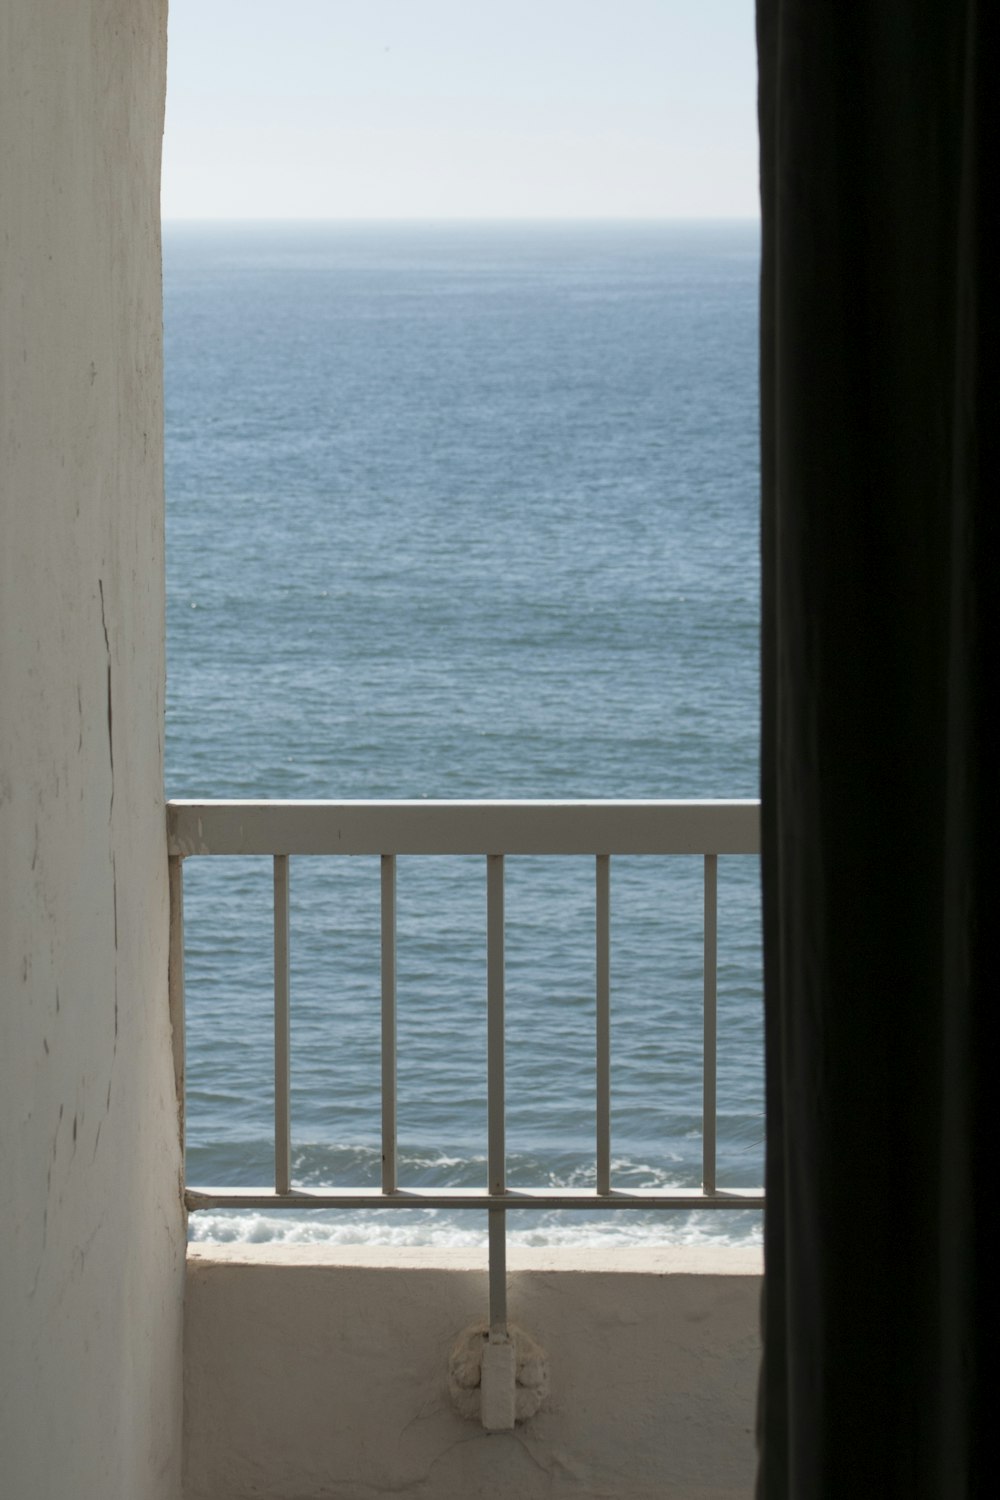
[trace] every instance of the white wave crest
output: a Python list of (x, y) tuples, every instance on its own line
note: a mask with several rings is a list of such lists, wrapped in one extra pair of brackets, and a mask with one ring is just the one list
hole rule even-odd
[[(247, 1211), (201, 1212), (191, 1218), (189, 1238), (196, 1243), (269, 1243), (295, 1245), (378, 1245), (403, 1247), (436, 1246), (447, 1248), (486, 1247), (485, 1215), (378, 1211), (374, 1213), (297, 1215)], [(664, 1219), (617, 1214), (604, 1221), (572, 1221), (568, 1217), (542, 1216), (543, 1222), (520, 1229), (513, 1218), (508, 1227), (508, 1242), (515, 1246), (534, 1247), (712, 1245), (750, 1246), (762, 1243), (761, 1216), (757, 1213), (727, 1214), (724, 1223), (718, 1211), (694, 1211)]]

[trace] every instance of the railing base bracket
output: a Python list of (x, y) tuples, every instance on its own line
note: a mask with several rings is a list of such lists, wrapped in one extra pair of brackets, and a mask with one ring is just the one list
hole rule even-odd
[(449, 1362), (449, 1388), (454, 1407), (464, 1418), (479, 1422), (487, 1432), (510, 1431), (516, 1423), (527, 1421), (538, 1411), (549, 1390), (548, 1364), (544, 1352), (529, 1334), (512, 1324), (504, 1337), (494, 1330), (492, 1338), (488, 1324), (481, 1322), (463, 1331), (453, 1346)]
[(516, 1362), (514, 1345), (508, 1337), (502, 1340), (487, 1335), (483, 1341), (481, 1372), (481, 1400), (480, 1415), (483, 1428), (488, 1432), (511, 1431), (515, 1425), (516, 1402)]

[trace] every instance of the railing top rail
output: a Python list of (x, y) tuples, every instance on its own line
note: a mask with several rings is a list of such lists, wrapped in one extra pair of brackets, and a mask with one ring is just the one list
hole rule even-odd
[(665, 800), (421, 800), (415, 801), (171, 800), (167, 805), (169, 854), (182, 857), (208, 855), (482, 855), (494, 853), (531, 855), (642, 854), (754, 854), (759, 848), (759, 802), (752, 800), (669, 801)]

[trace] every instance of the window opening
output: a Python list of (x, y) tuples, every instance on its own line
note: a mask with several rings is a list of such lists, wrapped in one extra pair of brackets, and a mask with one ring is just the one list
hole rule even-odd
[[(554, 4), (519, 69), (496, 64), (492, 88), (510, 87), (492, 132), (472, 107), (486, 35), (451, 32), (452, 96), (416, 100), (413, 60), (434, 51), (398, 8), (370, 6), (353, 34), (341, 8), (304, 8), (295, 42), (299, 87), (278, 76), (292, 54), (273, 7), (174, 3), (164, 205), (169, 631), (168, 794), (204, 797), (752, 797), (756, 794), (757, 528), (756, 335), (757, 227), (739, 216), (755, 204), (752, 14), (745, 16), (750, 189), (724, 222), (690, 184), (685, 221), (644, 197), (638, 113), (619, 98), (631, 135), (602, 124), (572, 145), (595, 102), (554, 84), (561, 8)], [(700, 1169), (700, 859), (660, 866), (629, 856), (614, 861), (611, 1090), (616, 1180), (646, 1186), (697, 1182)], [(379, 1181), (379, 861), (293, 860), (291, 982), (293, 1180)], [(461, 861), (401, 861), (398, 873), (398, 1160), (404, 1181), (464, 1185), (485, 1173), (485, 897), (482, 878)], [(593, 922), (590, 866), (537, 858), (507, 863), (507, 1085), (509, 1182), (572, 1185), (593, 1180)], [(271, 865), (190, 860), (187, 870), (188, 1179), (244, 1185), (271, 1170)], [(754, 861), (721, 859), (719, 870), (719, 1170), (734, 1187), (763, 1180), (758, 890)], [(192, 1232), (205, 1237), (482, 1239), (480, 1215), (232, 1215), (194, 1216)], [(746, 1215), (514, 1217), (509, 1233), (544, 1242), (753, 1236)], [(637, 6), (639, 33), (626, 44), (608, 7), (574, 5), (573, 58), (585, 71), (610, 44), (664, 114), (672, 85), (662, 54), (642, 42), (654, 9)], [(276, 94), (275, 108), (219, 119), (218, 53), (204, 30), (231, 25), (238, 67)], [(336, 154), (308, 145), (308, 121), (333, 58), (355, 118), (339, 118)], [(558, 193), (530, 165), (539, 140), (563, 169)], [(329, 177), (349, 218), (303, 223), (303, 202), (330, 211)], [(679, 147), (658, 139), (662, 173), (679, 180)], [(564, 114), (539, 125), (539, 101), (562, 88)], [(720, 149), (690, 140), (708, 181)], [(390, 151), (410, 152), (414, 170), (387, 174)], [(520, 120), (520, 154), (497, 154)], [(372, 197), (380, 163), (396, 192)], [(196, 171), (191, 131), (215, 170)], [(457, 93), (464, 130), (446, 119)], [(737, 63), (722, 47), (720, 78)], [(354, 146), (355, 167), (332, 169)]]

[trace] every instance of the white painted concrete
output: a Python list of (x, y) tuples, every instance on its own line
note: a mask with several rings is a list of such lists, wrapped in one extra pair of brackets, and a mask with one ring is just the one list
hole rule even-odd
[(449, 1391), (449, 1356), (459, 1335), (486, 1314), (485, 1251), (246, 1246), (191, 1246), (185, 1321), (186, 1500), (319, 1500), (371, 1500), (389, 1493), (429, 1500), (531, 1500), (535, 1497), (612, 1497), (616, 1500), (749, 1500), (754, 1487), (753, 1431), (761, 1264), (758, 1253), (723, 1250), (510, 1251), (509, 1316), (539, 1344), (548, 1362), (550, 1390), (537, 1414), (511, 1432), (485, 1433), (477, 1418), (458, 1414)]
[(162, 781), (164, 662), (162, 419), (158, 193), (165, 67), (166, 0), (4, 0), (0, 15), (0, 979), (0, 1491), (15, 1500), (174, 1500), (178, 1492), (183, 1231), (178, 1192), (179, 1153), (167, 1005), (167, 874)]

